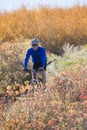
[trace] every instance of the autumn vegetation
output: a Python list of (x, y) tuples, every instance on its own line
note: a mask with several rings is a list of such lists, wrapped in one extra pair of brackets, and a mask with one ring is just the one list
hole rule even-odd
[(11, 12), (10, 13), (5, 11), (0, 13), (0, 37), (1, 41), (5, 41), (23, 39), (30, 39), (34, 37), (36, 37), (40, 39), (40, 40), (46, 48), (55, 53), (56, 53), (60, 54), (62, 50), (62, 46), (67, 42), (71, 44), (78, 45), (86, 44), (87, 42), (87, 7), (85, 6), (82, 7), (78, 6), (73, 7), (69, 9), (55, 8), (40, 7), (38, 10), (32, 9), (30, 10), (23, 6), (18, 10)]
[[(24, 7), (18, 10), (9, 13), (7, 12), (1, 12), (0, 15), (0, 130), (87, 130), (87, 7), (82, 7), (76, 6), (70, 9), (50, 8), (42, 7), (37, 10), (33, 9), (29, 10)], [(44, 92), (41, 88), (33, 94), (30, 82), (30, 77), (29, 73), (25, 73), (23, 70), (23, 61), (27, 50), (30, 45), (30, 38), (36, 37), (40, 39), (42, 45), (46, 46), (48, 63), (47, 70), (47, 76), (50, 79), (47, 82), (47, 88)], [(50, 67), (51, 63), (55, 63), (53, 65), (54, 68)], [(62, 53), (64, 55), (58, 55)], [(25, 93), (27, 89), (28, 93)]]

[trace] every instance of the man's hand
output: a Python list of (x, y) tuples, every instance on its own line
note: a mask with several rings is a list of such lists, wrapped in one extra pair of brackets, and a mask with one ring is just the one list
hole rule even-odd
[(40, 66), (39, 71), (43, 71), (44, 69), (45, 68), (41, 67)]
[(27, 72), (29, 70), (26, 68), (24, 68), (24, 71)]

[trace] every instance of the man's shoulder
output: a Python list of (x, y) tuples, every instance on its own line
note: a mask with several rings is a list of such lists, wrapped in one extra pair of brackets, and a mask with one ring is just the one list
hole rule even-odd
[(42, 50), (46, 49), (44, 47), (40, 46), (38, 47)]
[(29, 53), (32, 52), (33, 49), (31, 48), (30, 48), (27, 50)]
[(31, 46), (28, 50), (29, 51), (33, 50)]

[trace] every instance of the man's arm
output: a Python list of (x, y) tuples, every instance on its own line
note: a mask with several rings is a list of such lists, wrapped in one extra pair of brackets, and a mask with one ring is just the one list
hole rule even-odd
[(42, 54), (42, 67), (44, 68), (46, 65), (47, 60), (46, 56), (46, 52), (44, 48), (43, 47)]
[(24, 69), (27, 69), (28, 62), (30, 57), (31, 51), (30, 49), (29, 49), (26, 54), (24, 61)]

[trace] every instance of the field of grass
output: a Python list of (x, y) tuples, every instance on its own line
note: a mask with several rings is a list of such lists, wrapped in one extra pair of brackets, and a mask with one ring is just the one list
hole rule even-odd
[(64, 54), (64, 56), (63, 57), (59, 57), (56, 63), (56, 68), (60, 71), (67, 70), (78, 71), (76, 70), (80, 71), (79, 70), (86, 67), (87, 65), (87, 45), (82, 46), (78, 47), (73, 47), (75, 46), (67, 44), (63, 46)]
[[(30, 10), (26, 9), (24, 6), (19, 9), (9, 13), (7, 12), (0, 12), (0, 130), (87, 130), (87, 6), (80, 7), (81, 6), (76, 5), (75, 7), (68, 9), (41, 7), (37, 10), (34, 9)], [(40, 89), (33, 94), (31, 90), (30, 79), (30, 74), (23, 72), (23, 63), (25, 55), (27, 50), (30, 46), (30, 39), (35, 37), (39, 38), (41, 44), (46, 48), (47, 54), (47, 88), (44, 92)], [(32, 66), (31, 61), (28, 67)], [(26, 94), (26, 90), (29, 92)]]
[[(27, 49), (30, 45), (30, 41), (26, 40), (25, 42), (19, 41), (21, 42), (16, 42), (10, 43), (6, 42), (1, 45), (0, 46), (0, 101), (0, 130), (87, 130), (87, 45), (79, 47), (79, 48), (68, 45), (64, 46), (64, 50), (65, 52), (63, 56), (62, 57), (52, 54), (49, 52), (47, 52), (48, 63), (54, 63), (54, 59), (55, 61), (55, 69), (58, 73), (56, 75), (50, 74), (50, 79), (48, 83), (47, 81), (47, 88), (45, 92), (41, 90), (35, 92), (34, 97), (32, 94), (31, 87), (28, 81), (29, 75), (25, 74), (23, 71), (23, 61)], [(26, 96), (24, 93), (26, 89), (28, 89), (28, 93)], [(49, 64), (48, 67), (50, 66), (52, 64)]]
[(6, 12), (0, 12), (0, 45), (2, 42), (9, 41), (17, 41), (21, 39), (23, 40), (26, 39), (30, 39), (34, 37), (35, 37), (39, 38), (43, 45), (44, 46), (49, 50), (54, 53), (61, 54), (62, 52), (62, 46), (69, 42), (72, 46), (72, 44), (77, 45), (83, 45), (87, 43), (87, 6), (83, 6), (81, 7), (78, 5), (69, 9), (58, 8), (42, 7), (41, 7), (37, 10), (34, 9), (30, 10), (29, 10), (25, 7), (24, 6), (19, 9), (9, 13), (5, 11)]

